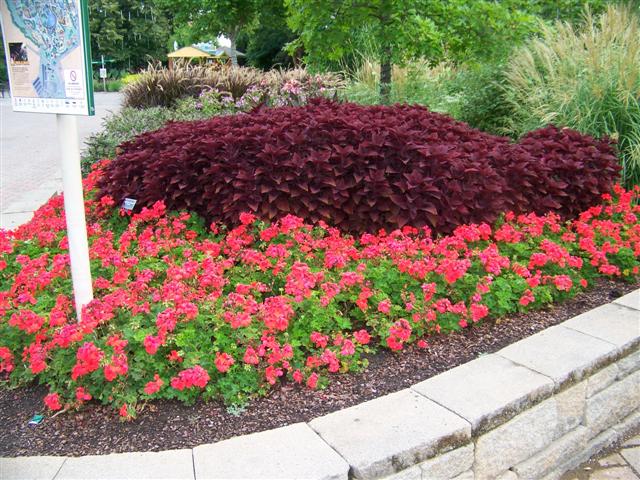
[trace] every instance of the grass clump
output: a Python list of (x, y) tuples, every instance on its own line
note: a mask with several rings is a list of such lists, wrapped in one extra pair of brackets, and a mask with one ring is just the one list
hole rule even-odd
[[(457, 99), (450, 94), (450, 82), (456, 77), (457, 69), (451, 63), (443, 62), (432, 66), (425, 58), (413, 60), (403, 65), (394, 65), (392, 71), (392, 78), (391, 91), (388, 103), (396, 103), (417, 104), (427, 106), (433, 111), (442, 112), (449, 112)], [(385, 103), (380, 95), (379, 62), (369, 55), (362, 55), (356, 63), (354, 67), (345, 69), (348, 82), (345, 88), (341, 93), (342, 98), (352, 102), (367, 105), (377, 105)]]
[(266, 72), (250, 67), (234, 67), (226, 68), (208, 65), (194, 65), (178, 61), (171, 70), (159, 64), (152, 65), (124, 87), (124, 105), (133, 108), (166, 107), (175, 107), (183, 98), (195, 98), (206, 92), (212, 91), (229, 96), (235, 101), (256, 90), (267, 90), (275, 95), (293, 84), (319, 84), (328, 91), (337, 88), (341, 83), (339, 76), (332, 74), (313, 75), (303, 68), (288, 70), (273, 70)]
[(608, 136), (618, 140), (624, 180), (627, 185), (639, 184), (640, 178), (640, 17), (632, 6), (611, 5), (605, 12), (596, 17), (586, 10), (584, 24), (579, 30), (564, 22), (558, 22), (553, 26), (542, 26), (541, 36), (515, 52), (509, 61), (506, 70), (505, 98), (512, 110), (508, 128), (515, 136), (550, 123), (571, 128), (597, 137)]

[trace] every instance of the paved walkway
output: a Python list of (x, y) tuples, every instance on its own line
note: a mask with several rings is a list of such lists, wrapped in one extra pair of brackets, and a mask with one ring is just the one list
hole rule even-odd
[[(62, 183), (59, 157), (60, 153), (55, 114), (34, 114), (13, 112), (9, 98), (0, 98), (0, 227), (12, 228), (28, 220), (34, 211), (56, 192), (61, 190)], [(78, 122), (80, 140), (82, 144), (87, 137), (100, 129), (103, 120), (107, 114), (120, 108), (121, 95), (117, 93), (95, 93), (96, 115), (92, 117), (79, 117)]]
[(562, 476), (561, 480), (603, 480), (607, 479), (634, 480), (640, 479), (640, 435), (636, 435), (625, 442), (617, 450), (600, 455), (586, 463)]

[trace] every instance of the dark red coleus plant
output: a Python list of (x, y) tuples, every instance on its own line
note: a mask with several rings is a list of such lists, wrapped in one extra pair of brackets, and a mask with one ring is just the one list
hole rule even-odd
[(146, 133), (122, 145), (123, 152), (107, 167), (100, 184), (101, 195), (110, 195), (117, 201), (129, 197), (137, 199), (137, 209), (161, 199), (170, 209), (195, 211), (210, 221), (220, 221), (233, 227), (241, 212), (250, 211), (268, 221), (290, 213), (313, 223), (321, 220), (351, 233), (374, 232), (380, 228), (393, 229), (406, 225), (429, 226), (439, 233), (447, 233), (463, 223), (493, 222), (501, 212), (555, 211), (569, 217), (598, 202), (600, 194), (610, 191), (620, 169), (612, 145), (566, 129), (551, 127), (531, 132), (515, 145), (506, 138), (490, 135), (420, 106), (364, 106), (318, 99), (303, 107), (262, 108), (247, 114), (220, 116), (204, 121), (171, 123), (156, 132)]

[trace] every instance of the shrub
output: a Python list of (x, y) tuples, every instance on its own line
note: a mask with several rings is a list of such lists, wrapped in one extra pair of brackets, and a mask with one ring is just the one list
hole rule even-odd
[(126, 107), (118, 112), (112, 113), (103, 120), (101, 131), (90, 136), (85, 142), (86, 146), (82, 154), (82, 168), (84, 175), (88, 174), (93, 164), (102, 159), (114, 157), (118, 146), (125, 141), (130, 140), (140, 133), (157, 129), (161, 127), (169, 120), (175, 117), (171, 110), (161, 107), (154, 107), (141, 110)]
[(507, 69), (506, 97), (512, 108), (513, 116), (510, 127), (516, 136), (549, 123), (565, 126), (599, 137), (607, 135), (618, 139), (623, 167), (623, 178), (628, 185), (640, 182), (640, 68), (640, 18), (637, 11), (620, 5), (610, 5), (605, 13), (596, 18), (587, 13), (585, 26), (578, 32), (568, 23), (558, 23), (553, 27), (544, 27), (541, 38), (532, 41), (520, 50), (510, 59)]
[(101, 79), (93, 79), (93, 87), (95, 92), (119, 92), (122, 88), (124, 84), (121, 80), (115, 79), (107, 79), (106, 83), (103, 83)]
[(258, 106), (302, 105), (312, 98), (333, 94), (338, 83), (334, 82), (327, 83), (328, 76), (309, 75), (305, 70), (297, 69), (287, 71), (269, 72), (259, 84), (249, 87), (243, 95), (235, 100), (229, 92), (207, 87), (196, 97), (187, 97), (177, 100), (173, 108), (159, 107), (151, 107), (140, 109), (125, 107), (119, 112), (111, 114), (103, 122), (103, 127), (101, 131), (89, 137), (85, 142), (87, 146), (82, 155), (82, 168), (85, 175), (89, 172), (92, 164), (104, 158), (114, 158), (118, 145), (132, 139), (140, 133), (156, 130), (169, 121), (201, 120), (217, 115), (248, 111)]
[(180, 62), (176, 62), (172, 69), (165, 68), (160, 64), (150, 64), (146, 70), (140, 73), (138, 77), (123, 88), (123, 106), (128, 107), (139, 108), (162, 107), (172, 107), (178, 99), (188, 95), (197, 94), (202, 87), (208, 68), (204, 66)]
[[(459, 330), (487, 319), (542, 306), (574, 295), (599, 276), (632, 277), (638, 273), (640, 250), (640, 206), (634, 205), (634, 195), (619, 190), (619, 199), (589, 209), (572, 222), (564, 225), (556, 214), (507, 216), (493, 227), (486, 224), (461, 226), (450, 236), (433, 240), (426, 231), (409, 228), (355, 239), (323, 224), (309, 225), (290, 215), (269, 226), (256, 221), (251, 214), (241, 214), (239, 227), (230, 231), (217, 224), (208, 229), (187, 212), (168, 212), (160, 202), (130, 218), (109, 207), (111, 199), (88, 196), (89, 239), (95, 298), (85, 309), (80, 324), (74, 316), (62, 197), (55, 197), (37, 212), (33, 220), (15, 232), (0, 232), (0, 376), (16, 386), (37, 380), (51, 389), (44, 402), (50, 409), (75, 408), (90, 400), (115, 406), (124, 418), (135, 415), (136, 405), (162, 398), (191, 402), (198, 398), (221, 398), (229, 404), (242, 404), (254, 396), (264, 394), (283, 379), (315, 389), (337, 373), (365, 367), (364, 354), (384, 347), (397, 352), (415, 341), (424, 347), (426, 335)], [(85, 180), (85, 190), (91, 192), (98, 170)]]
[[(549, 210), (572, 216), (597, 201), (601, 193), (610, 191), (617, 172), (616, 160), (610, 145), (572, 132), (550, 128), (533, 135), (528, 143), (513, 146), (508, 139), (484, 134), (452, 119), (417, 106), (369, 107), (316, 100), (307, 106), (267, 109), (191, 123), (176, 123), (123, 144), (123, 152), (107, 168), (100, 185), (102, 195), (109, 195), (119, 202), (126, 197), (136, 198), (140, 207), (162, 200), (171, 209), (189, 209), (208, 219), (233, 225), (242, 211), (250, 211), (268, 221), (290, 213), (314, 222), (322, 220), (350, 232), (373, 232), (381, 228), (393, 230), (404, 225), (429, 226), (439, 233), (452, 231), (456, 226), (470, 222), (491, 222), (504, 210), (545, 212)], [(554, 149), (548, 156), (544, 149)]]
[[(494, 59), (485, 63), (470, 62), (454, 66), (446, 61), (434, 66), (423, 59), (408, 61), (404, 66), (393, 65), (390, 103), (403, 103), (427, 106), (430, 110), (447, 114), (485, 132), (502, 135), (511, 131), (507, 128), (511, 112), (509, 102), (505, 99), (504, 81), (504, 60)], [(379, 65), (369, 57), (362, 57), (355, 68), (346, 68), (348, 80), (344, 89), (339, 90), (340, 97), (346, 100), (365, 105), (377, 105), (383, 103), (379, 90)]]
[(230, 95), (236, 102), (247, 94), (257, 90), (274, 97), (279, 95), (283, 87), (292, 83), (300, 85), (304, 90), (305, 86), (332, 91), (341, 85), (341, 79), (334, 74), (312, 75), (303, 69), (263, 71), (248, 67), (237, 67), (225, 68), (177, 62), (171, 70), (158, 65), (152, 65), (124, 88), (124, 105), (137, 108), (146, 108), (155, 106), (172, 107), (182, 98), (197, 97), (201, 94), (212, 91), (225, 95)]
[(468, 64), (458, 70), (449, 87), (455, 99), (446, 111), (457, 119), (485, 132), (502, 135), (509, 132), (508, 124), (511, 113), (511, 107), (505, 98), (504, 80), (504, 63), (499, 61), (477, 64)]
[(120, 80), (122, 81), (123, 85), (127, 85), (132, 83), (136, 81), (140, 78), (140, 74), (138, 73), (126, 73)]

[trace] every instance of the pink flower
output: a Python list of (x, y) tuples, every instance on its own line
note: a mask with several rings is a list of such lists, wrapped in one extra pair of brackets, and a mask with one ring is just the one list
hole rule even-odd
[(216, 352), (215, 367), (222, 373), (227, 372), (235, 362), (232, 356), (227, 353)]
[(126, 355), (122, 353), (113, 356), (111, 363), (104, 367), (104, 375), (106, 380), (110, 382), (114, 380), (117, 376), (122, 375), (126, 375), (128, 371), (128, 363)]
[(252, 224), (255, 220), (256, 219), (255, 215), (252, 214), (247, 212), (242, 212), (244, 213), (241, 213), (239, 218), (242, 225), (248, 225)]
[(283, 331), (287, 329), (290, 321), (294, 315), (294, 311), (290, 304), (290, 300), (283, 296), (274, 296), (266, 299), (260, 307), (260, 315), (266, 327), (272, 330)]
[(149, 382), (145, 385), (144, 392), (145, 394), (150, 395), (154, 394), (154, 393), (158, 392), (164, 383), (157, 373), (155, 374), (154, 375), (154, 380)]
[(474, 303), (470, 307), (472, 319), (473, 322), (476, 322), (487, 316), (489, 312), (488, 306), (482, 304), (478, 304)]
[(567, 275), (556, 275), (553, 280), (554, 284), (558, 290), (563, 291), (570, 291), (572, 287), (573, 283), (571, 278)]
[(9, 320), (9, 325), (14, 326), (24, 331), (28, 334), (32, 334), (38, 331), (45, 324), (45, 319), (32, 311), (27, 309), (24, 309), (12, 314)]
[(171, 352), (167, 355), (167, 359), (172, 362), (181, 362), (184, 360), (183, 359), (176, 350), (171, 350)]
[(55, 411), (56, 410), (60, 410), (62, 407), (60, 403), (60, 399), (58, 393), (53, 393), (48, 394), (44, 398), (44, 402), (47, 407), (51, 410)]
[(124, 418), (127, 419), (131, 418), (130, 417), (127, 404), (126, 403), (122, 405), (119, 411), (119, 415)]
[(286, 278), (285, 293), (293, 296), (296, 302), (300, 302), (305, 298), (310, 297), (317, 283), (323, 277), (322, 273), (317, 274), (312, 272), (310, 268), (306, 263), (300, 262), (295, 262), (291, 268), (291, 273)]
[(197, 364), (196, 366), (179, 372), (178, 376), (171, 379), (171, 386), (177, 390), (183, 390), (195, 386), (201, 388), (205, 387), (210, 379), (207, 371)]
[(367, 345), (370, 341), (370, 335), (366, 330), (362, 329), (361, 330), (354, 332), (354, 337), (356, 341), (362, 345)]
[(265, 375), (267, 380), (269, 384), (274, 385), (276, 382), (278, 377), (282, 376), (283, 375), (283, 371), (281, 368), (277, 368), (272, 365), (269, 365), (265, 370)]
[(366, 312), (368, 308), (368, 298), (370, 298), (373, 294), (373, 293), (369, 288), (365, 287), (363, 287), (355, 303), (363, 312)]
[(345, 356), (349, 356), (354, 354), (355, 352), (355, 347), (351, 340), (344, 340), (341, 350), (341, 355)]
[(521, 297), (519, 301), (520, 305), (525, 306), (535, 301), (535, 298), (531, 290), (527, 289)]
[(158, 349), (162, 344), (162, 340), (157, 336), (148, 335), (143, 342), (146, 352), (150, 355), (155, 355)]
[(253, 365), (257, 365), (259, 363), (259, 359), (255, 349), (249, 346), (246, 350), (243, 359), (244, 363)]
[(13, 362), (13, 355), (10, 350), (6, 347), (0, 347), (0, 373), (4, 371), (9, 372), (13, 371), (14, 367)]
[(378, 311), (385, 314), (389, 314), (390, 310), (391, 304), (390, 300), (386, 299), (378, 303)]
[(387, 345), (391, 350), (398, 351), (403, 349), (403, 343), (393, 336), (389, 336), (386, 341)]
[(77, 362), (72, 369), (71, 379), (75, 381), (81, 376), (85, 375), (94, 371), (100, 367), (100, 362), (104, 356), (103, 352), (91, 342), (85, 342), (78, 350), (76, 356)]
[(310, 340), (314, 343), (317, 348), (324, 348), (327, 346), (329, 337), (318, 332), (312, 332), (310, 336)]
[(317, 373), (313, 372), (308, 378), (306, 384), (308, 388), (313, 389), (317, 389), (318, 377)]
[(92, 396), (82, 387), (77, 387), (76, 390), (76, 399), (82, 402), (83, 401), (88, 401), (92, 399)]

